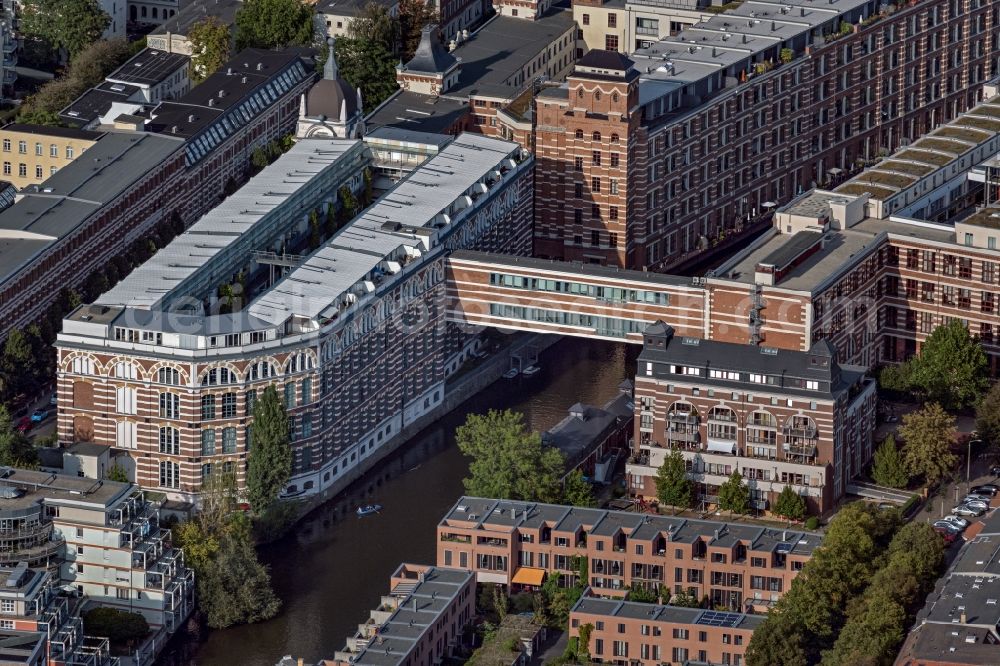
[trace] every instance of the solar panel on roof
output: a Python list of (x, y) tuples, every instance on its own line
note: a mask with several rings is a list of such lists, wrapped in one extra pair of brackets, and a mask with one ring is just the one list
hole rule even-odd
[(722, 627), (734, 627), (740, 622), (742, 615), (738, 613), (719, 611), (704, 611), (695, 621), (696, 624)]

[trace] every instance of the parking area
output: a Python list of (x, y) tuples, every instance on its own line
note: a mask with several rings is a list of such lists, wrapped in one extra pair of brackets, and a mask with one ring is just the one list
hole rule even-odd
[(39, 396), (23, 405), (11, 414), (13, 426), (18, 430), (25, 433), (31, 440), (36, 441), (51, 436), (56, 431), (56, 405), (51, 391), (46, 391)]

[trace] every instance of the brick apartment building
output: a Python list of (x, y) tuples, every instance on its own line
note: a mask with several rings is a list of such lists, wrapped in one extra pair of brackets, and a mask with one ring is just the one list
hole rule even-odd
[(810, 512), (822, 513), (833, 508), (846, 491), (846, 484), (870, 461), (875, 420), (876, 384), (864, 367), (839, 365), (835, 349), (826, 341), (816, 342), (808, 352), (759, 347), (676, 336), (672, 328), (660, 322), (646, 329), (635, 381), (636, 422), (633, 455), (626, 468), (630, 493), (655, 498), (655, 473), (671, 450), (682, 451), (691, 477), (697, 481), (697, 497), (709, 504), (718, 503), (718, 487), (737, 469), (749, 485), (753, 507), (765, 511), (786, 485), (793, 487), (807, 502)]
[(583, 57), (563, 87), (543, 91), (536, 100), (536, 255), (658, 270), (743, 230), (765, 212), (818, 183), (822, 184), (927, 132), (975, 104), (981, 84), (998, 71), (991, 47), (999, 9), (995, 2), (956, 0), (880, 5), (873, 0), (793, 0), (780, 4), (750, 0), (629, 56), (593, 50)]
[(571, 610), (569, 618), (569, 635), (580, 637), (580, 627), (590, 625), (590, 638), (586, 647), (595, 662), (655, 666), (662, 663), (679, 664), (697, 663), (741, 665), (753, 632), (764, 620), (763, 616), (733, 612), (631, 602), (597, 597), (588, 588)]
[(713, 606), (748, 612), (766, 610), (789, 586), (822, 539), (816, 533), (616, 511), (468, 497), (463, 497), (450, 509), (437, 528), (437, 565), (473, 570), (479, 582), (534, 588), (549, 575), (559, 575), (564, 586), (578, 583), (580, 558), (587, 557), (589, 580), (585, 581), (598, 594), (621, 598), (633, 584), (670, 594), (687, 593), (699, 598), (708, 597)]
[(315, 75), (306, 69), (298, 52), (272, 52), (249, 49), (237, 55), (229, 65), (177, 101), (160, 103), (149, 121), (132, 117), (132, 131), (109, 132), (98, 138), (82, 159), (67, 164), (39, 185), (27, 189), (14, 205), (0, 212), (0, 298), (1, 338), (12, 328), (23, 326), (37, 319), (64, 288), (78, 288), (91, 273), (175, 213), (188, 223), (218, 203), (228, 180), (241, 178), (248, 167), (252, 150), (294, 130), (298, 114), (298, 100)]

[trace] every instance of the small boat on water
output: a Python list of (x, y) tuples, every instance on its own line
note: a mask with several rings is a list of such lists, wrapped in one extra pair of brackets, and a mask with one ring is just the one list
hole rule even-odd
[(503, 378), (508, 379), (514, 379), (520, 374), (520, 370), (516, 368), (511, 368), (503, 374)]
[(523, 376), (527, 377), (531, 377), (540, 372), (541, 368), (535, 365), (530, 365), (522, 371)]
[(359, 506), (356, 510), (357, 516), (361, 517), (373, 514), (379, 513), (382, 509), (382, 505), (378, 504), (367, 504), (369, 505)]

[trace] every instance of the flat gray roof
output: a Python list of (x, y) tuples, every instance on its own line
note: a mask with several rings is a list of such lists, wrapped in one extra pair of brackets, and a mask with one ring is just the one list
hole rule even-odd
[(115, 199), (184, 146), (183, 140), (142, 133), (109, 133), (102, 136), (81, 156), (61, 169), (40, 185), (25, 189), (20, 200), (0, 213), (0, 280), (10, 279), (20, 268), (34, 260), (38, 253), (73, 231), (93, 214)]
[(11, 486), (25, 490), (25, 495), (15, 499), (0, 499), (0, 512), (36, 503), (44, 499), (48, 501), (63, 501), (75, 504), (86, 503), (108, 507), (130, 490), (132, 484), (103, 480), (9, 467), (0, 469), (0, 487)]
[(214, 16), (224, 25), (234, 25), (236, 12), (243, 6), (242, 0), (188, 0), (177, 14), (156, 28), (151, 34), (160, 35), (169, 33), (183, 35), (187, 35), (191, 27), (208, 16)]
[(765, 616), (734, 612), (709, 610), (676, 606), (644, 603), (601, 598), (585, 594), (575, 604), (572, 611), (614, 618), (634, 619), (647, 621), (652, 624), (658, 622), (720, 627), (753, 631), (763, 623)]
[(179, 69), (187, 66), (190, 60), (187, 55), (167, 52), (149, 48), (145, 48), (105, 78), (106, 81), (117, 82), (140, 86), (152, 86), (160, 83), (172, 75)]
[(451, 258), (458, 260), (479, 261), (486, 263), (506, 264), (514, 267), (544, 271), (548, 270), (575, 275), (590, 276), (597, 278), (606, 278), (619, 281), (634, 280), (645, 283), (675, 286), (692, 286), (692, 278), (645, 271), (637, 271), (604, 265), (526, 257), (468, 250), (458, 250), (452, 253)]
[(402, 596), (398, 607), (379, 628), (377, 637), (373, 639), (351, 660), (356, 666), (397, 666), (405, 661), (418, 640), (454, 602), (456, 596), (471, 580), (475, 574), (471, 571), (430, 566), (419, 578), (413, 581), (414, 587)]
[(397, 128), (401, 130), (432, 134), (439, 134), (445, 132), (468, 113), (469, 109), (468, 101), (428, 95), (403, 90), (399, 90), (373, 111), (366, 119), (366, 125), (378, 131), (389, 128)]

